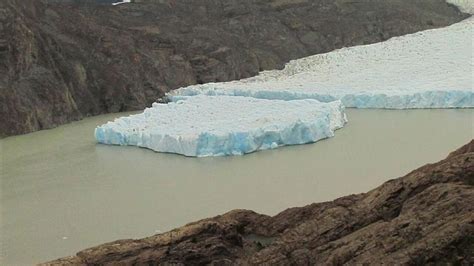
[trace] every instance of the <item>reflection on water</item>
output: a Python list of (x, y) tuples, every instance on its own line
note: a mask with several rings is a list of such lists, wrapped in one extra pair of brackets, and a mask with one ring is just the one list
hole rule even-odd
[(251, 209), (268, 214), (275, 214), (285, 208), (334, 199), (347, 194), (363, 192), (373, 188), (390, 178), (396, 178), (421, 165), (441, 159), (449, 152), (473, 138), (474, 110), (411, 110), (401, 111), (379, 110), (348, 110), (349, 124), (337, 132), (335, 137), (315, 144), (280, 148), (239, 157), (189, 158), (177, 155), (161, 154), (140, 148), (96, 145), (93, 138), (93, 127), (120, 115), (108, 115), (91, 118), (54, 129), (0, 140), (1, 157), (1, 228), (3, 265), (34, 263), (72, 254), (81, 249), (105, 242), (123, 238), (138, 238), (165, 231), (195, 220), (219, 214), (237, 208)]

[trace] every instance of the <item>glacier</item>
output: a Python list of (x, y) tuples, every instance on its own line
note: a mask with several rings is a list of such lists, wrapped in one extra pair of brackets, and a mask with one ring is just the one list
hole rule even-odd
[(343, 127), (347, 121), (343, 104), (339, 101), (324, 103), (311, 99), (295, 100), (289, 101), (260, 99), (248, 97), (222, 96), (201, 96), (183, 97), (179, 100), (166, 104), (154, 103), (152, 107), (146, 109), (143, 113), (120, 118), (95, 128), (95, 138), (100, 144), (129, 145), (144, 147), (159, 152), (174, 153), (198, 157), (232, 155), (240, 155), (260, 150), (271, 149), (281, 146), (309, 143), (334, 136), (334, 131)]
[[(292, 100), (299, 99), (314, 99), (324, 102), (339, 100), (347, 107), (358, 108), (378, 108), (401, 109), (426, 108), (474, 108), (473, 85), (474, 78), (473, 57), (474, 19), (471, 17), (463, 21), (444, 28), (434, 29), (392, 38), (384, 42), (339, 49), (325, 54), (321, 54), (291, 61), (281, 70), (263, 71), (258, 76), (237, 81), (196, 85), (181, 88), (168, 94), (168, 98), (173, 101), (178, 100), (183, 96), (206, 95), (215, 95), (243, 96), (265, 99)], [(449, 0), (466, 12), (473, 12), (474, 0)]]
[[(473, 83), (474, 79), (473, 62), (474, 17), (463, 21), (444, 28), (429, 30), (390, 39), (384, 42), (339, 49), (334, 51), (291, 61), (282, 70), (264, 71), (255, 77), (236, 81), (188, 86), (168, 93), (167, 98), (172, 101), (167, 104), (155, 103), (140, 114), (119, 118), (95, 129), (95, 137), (98, 142), (106, 144), (139, 146), (159, 152), (175, 153), (195, 157), (239, 155), (282, 146), (309, 143), (334, 136), (334, 131), (344, 126), (347, 121), (344, 107), (405, 109), (428, 108), (474, 108)], [(474, 0), (446, 0), (466, 13), (474, 14)]]

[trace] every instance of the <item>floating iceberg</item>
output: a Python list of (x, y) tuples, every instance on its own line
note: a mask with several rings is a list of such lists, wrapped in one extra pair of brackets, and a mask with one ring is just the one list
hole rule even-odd
[(247, 97), (236, 97), (222, 96), (216, 97), (197, 96), (187, 98), (168, 104), (155, 104), (140, 114), (120, 118), (96, 128), (95, 135), (98, 142), (106, 144), (125, 145), (133, 145), (147, 148), (160, 152), (176, 153), (191, 156), (203, 157), (208, 156), (239, 155), (256, 151), (275, 148), (279, 146), (309, 143), (334, 136), (334, 131), (344, 126), (347, 121), (343, 106), (340, 101), (325, 103), (310, 99), (288, 101), (259, 99)]
[[(265, 99), (291, 100), (298, 99), (314, 99), (324, 102), (341, 100), (346, 107), (363, 108), (386, 108), (397, 109), (420, 108), (474, 108), (473, 74), (473, 58), (474, 18), (469, 18), (461, 22), (444, 28), (430, 30), (393, 38), (384, 42), (367, 45), (345, 48), (324, 54), (307, 57), (289, 62), (283, 70), (265, 71), (255, 77), (233, 82), (203, 84), (178, 89), (168, 95), (171, 100), (178, 100), (181, 96), (210, 95), (244, 96)], [(452, 0), (467, 11), (473, 10), (474, 1)]]

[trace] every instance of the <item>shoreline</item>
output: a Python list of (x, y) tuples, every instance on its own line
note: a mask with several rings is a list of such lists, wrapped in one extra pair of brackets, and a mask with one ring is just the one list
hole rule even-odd
[(321, 141), (316, 144), (289, 146), (279, 149), (254, 153), (243, 156), (196, 158), (158, 153), (145, 149), (96, 144), (92, 133), (95, 126), (122, 115), (107, 115), (77, 122), (54, 129), (0, 140), (3, 152), (2, 193), (2, 237), (6, 264), (32, 264), (73, 254), (79, 250), (117, 239), (140, 238), (151, 235), (158, 229), (163, 232), (206, 217), (211, 217), (235, 209), (249, 209), (272, 216), (287, 208), (331, 200), (349, 194), (366, 192), (385, 182), (388, 178), (401, 176), (426, 163), (441, 160), (445, 155), (473, 138), (471, 123), (474, 110), (361, 110), (349, 109), (350, 123), (333, 138)]
[(440, 262), (450, 263), (457, 262), (469, 264), (473, 262), (471, 254), (474, 243), (471, 237), (474, 233), (474, 140), (450, 153), (446, 159), (420, 167), (403, 177), (393, 179), (366, 193), (347, 196), (328, 202), (310, 204), (304, 207), (290, 208), (272, 217), (245, 210), (234, 210), (222, 215), (194, 222), (168, 232), (137, 240), (119, 240), (80, 251), (75, 255), (39, 265), (95, 264), (116, 263), (132, 264), (149, 263), (181, 263), (204, 264), (213, 263), (234, 264), (286, 264), (290, 263), (303, 264), (326, 263), (339, 264), (348, 263), (352, 264), (384, 262), (402, 264)]

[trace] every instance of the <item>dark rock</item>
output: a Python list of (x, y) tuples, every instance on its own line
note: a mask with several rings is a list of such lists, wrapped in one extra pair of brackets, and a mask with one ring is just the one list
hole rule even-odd
[(84, 250), (73, 256), (50, 262), (43, 265), (64, 265), (68, 264), (91, 265), (219, 264), (268, 265), (370, 265), (377, 264), (397, 265), (404, 264), (409, 265), (440, 264), (473, 265), (474, 259), (474, 140), (438, 163), (425, 165), (403, 177), (389, 181), (377, 188), (364, 194), (352, 195), (330, 202), (318, 203), (299, 208), (292, 208), (271, 217), (244, 210), (235, 210), (223, 215), (193, 223), (166, 233), (138, 240), (121, 240)]
[(81, 1), (33, 0), (1, 0), (0, 8), (0, 136), (14, 135), (52, 127), (85, 117), (104, 113), (143, 109), (172, 89), (191, 84), (238, 79), (252, 76), (263, 70), (280, 68), (290, 60), (347, 46), (378, 42), (388, 38), (431, 28), (444, 26), (463, 20), (467, 15), (441, 0), (422, 1), (404, 0), (377, 1), (371, 0), (251, 0), (247, 1), (217, 0), (178, 1), (172, 0), (142, 0), (135, 3), (116, 6), (106, 5), (74, 4)]

